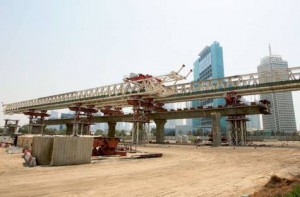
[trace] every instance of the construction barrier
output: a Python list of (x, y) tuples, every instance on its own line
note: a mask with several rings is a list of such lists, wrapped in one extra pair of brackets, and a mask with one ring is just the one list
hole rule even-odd
[(25, 149), (32, 150), (33, 135), (26, 135), (22, 136), (18, 136), (17, 145), (19, 147), (21, 147)]
[(23, 156), (24, 159), (26, 163), (29, 167), (33, 167), (37, 165), (36, 162), (36, 158), (31, 155), (30, 151), (26, 150), (25, 149)]
[(38, 136), (33, 138), (32, 154), (36, 159), (38, 165), (49, 165), (56, 166), (69, 165), (91, 163), (91, 158), (93, 141), (93, 137), (71, 137), (53, 136), (55, 137), (49, 136)]
[(32, 156), (33, 154), (35, 158), (36, 157), (38, 166), (39, 165), (50, 165), (52, 156), (53, 148), (53, 143), (54, 137), (50, 136), (35, 136), (34, 138), (33, 136), (32, 151)]
[(53, 145), (53, 149), (51, 163), (50, 165), (58, 166), (65, 165), (83, 164), (90, 163), (91, 161), (92, 147), (94, 138), (92, 137), (55, 137), (54, 140)]

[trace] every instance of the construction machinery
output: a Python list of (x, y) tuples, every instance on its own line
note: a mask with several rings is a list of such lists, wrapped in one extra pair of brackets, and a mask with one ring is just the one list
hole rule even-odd
[(118, 150), (117, 148), (120, 141), (120, 139), (115, 137), (94, 137), (93, 148), (92, 152), (92, 156), (104, 156), (115, 155), (126, 156), (126, 152), (123, 150)]

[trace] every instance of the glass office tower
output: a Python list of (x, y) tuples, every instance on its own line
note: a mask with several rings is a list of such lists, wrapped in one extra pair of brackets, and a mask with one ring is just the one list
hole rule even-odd
[[(199, 54), (199, 56), (193, 65), (194, 67), (193, 75), (194, 73), (194, 81), (206, 80), (216, 78), (223, 78), (224, 76), (223, 56), (223, 52), (222, 48), (219, 43), (215, 41), (211, 46), (206, 46)], [(212, 122), (211, 118), (198, 118), (192, 120), (193, 131), (201, 130), (205, 133), (210, 132), (212, 127)], [(215, 107), (219, 105), (224, 105), (225, 103), (224, 99), (209, 99), (207, 100), (201, 100), (193, 101), (192, 104), (193, 107), (202, 106), (206, 107), (209, 106)], [(227, 125), (225, 116), (221, 120), (221, 132), (226, 132)]]

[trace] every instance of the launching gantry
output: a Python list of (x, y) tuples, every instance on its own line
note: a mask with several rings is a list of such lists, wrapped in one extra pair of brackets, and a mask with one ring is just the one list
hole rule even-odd
[[(124, 107), (133, 107), (133, 117), (130, 121), (136, 124), (134, 127), (138, 129), (142, 124), (150, 122), (145, 117), (145, 113), (151, 113), (157, 111), (162, 111), (164, 103), (158, 102), (153, 102), (154, 99), (170, 96), (176, 93), (176, 87), (177, 82), (186, 79), (192, 71), (191, 69), (185, 76), (179, 74), (186, 65), (183, 65), (177, 72), (173, 71), (168, 74), (155, 77), (151, 75), (137, 74), (131, 73), (129, 77), (125, 77), (123, 83), (116, 84), (79, 91), (72, 92), (35, 99), (9, 104), (3, 105), (4, 114), (18, 114), (23, 113), (30, 116), (30, 124), (33, 125), (33, 117), (37, 118), (36, 119), (34, 126), (40, 125), (45, 117), (50, 116), (46, 114), (47, 110), (62, 109), (68, 108), (75, 112), (73, 126), (73, 135), (82, 134), (89, 134), (89, 126), (92, 124), (91, 119), (94, 113), (96, 113), (99, 109), (105, 116), (118, 115), (123, 114), (122, 109)], [(42, 132), (44, 125), (41, 124)]]
[(99, 109), (103, 107), (110, 106), (125, 107), (130, 106), (127, 101), (130, 96), (138, 95), (149, 96), (152, 98), (159, 98), (169, 96), (175, 94), (175, 87), (178, 81), (184, 80), (192, 71), (191, 69), (186, 76), (180, 75), (180, 73), (185, 66), (183, 65), (177, 72), (173, 71), (165, 75), (154, 77), (151, 75), (147, 75), (139, 74), (133, 77), (124, 78), (124, 82), (85, 90), (77, 91), (45, 97), (3, 105), (3, 110), (4, 114), (21, 114), (30, 110), (50, 110), (65, 109), (71, 106), (81, 103), (82, 105), (89, 106), (93, 105)]

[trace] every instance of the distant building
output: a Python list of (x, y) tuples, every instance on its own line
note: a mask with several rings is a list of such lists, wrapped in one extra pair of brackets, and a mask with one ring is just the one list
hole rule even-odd
[[(291, 92), (284, 92), (282, 93), (277, 93), (261, 94), (261, 99), (268, 99), (271, 103), (271, 114), (262, 116), (264, 130), (274, 132), (285, 132), (287, 133), (296, 131), (296, 125), (294, 109), (292, 94)], [(285, 80), (289, 80), (288, 66), (288, 62), (282, 59), (281, 56), (276, 55), (272, 55), (270, 46), (269, 49), (269, 56), (262, 58), (260, 64), (257, 68), (258, 72), (259, 81), (264, 83)]]
[(116, 130), (123, 131), (121, 130), (127, 131), (131, 129), (131, 127), (132, 123), (124, 122), (118, 122), (116, 125)]
[[(193, 63), (194, 69), (193, 71), (194, 75), (194, 81), (198, 81), (216, 78), (223, 78), (224, 76), (223, 56), (223, 52), (222, 48), (219, 43), (215, 41), (211, 46), (206, 46), (199, 54), (199, 58)], [(193, 119), (192, 122), (193, 131), (200, 129), (204, 132), (210, 132), (212, 127), (212, 122), (211, 118), (201, 118), (197, 119)], [(203, 106), (213, 106), (224, 105), (225, 102), (224, 99), (210, 99), (206, 100), (192, 101), (192, 107)], [(221, 120), (221, 131), (226, 133), (227, 124), (224, 116)]]
[(249, 116), (245, 116), (250, 120), (246, 122), (247, 126), (247, 129), (250, 130), (259, 130), (261, 127), (260, 120), (260, 116), (258, 115), (247, 115)]
[[(58, 119), (58, 116), (60, 114), (56, 111), (50, 111), (49, 114), (50, 112), (50, 117), (47, 119)], [(47, 128), (52, 129), (60, 130), (58, 129), (60, 129), (60, 125), (48, 125)]]
[(50, 111), (50, 115), (49, 119), (58, 119), (58, 112), (56, 111)]
[[(186, 125), (191, 127), (192, 128), (192, 120), (194, 119), (186, 119)], [(186, 102), (186, 106), (187, 108), (191, 108), (192, 106), (192, 102), (190, 101), (188, 102)], [(193, 130), (194, 129), (192, 129), (192, 130)]]
[(190, 125), (176, 125), (175, 128), (175, 134), (176, 136), (181, 135), (190, 135), (188, 134), (192, 133), (192, 126)]
[[(178, 125), (186, 125), (187, 123), (187, 119), (175, 119), (171, 120), (167, 120), (166, 125), (165, 123), (165, 128), (172, 129), (176, 129), (174, 128)], [(183, 109), (189, 107), (187, 106), (188, 102), (178, 102), (180, 103), (175, 103), (167, 104), (165, 105), (165, 109), (169, 109), (167, 110), (174, 109)]]

